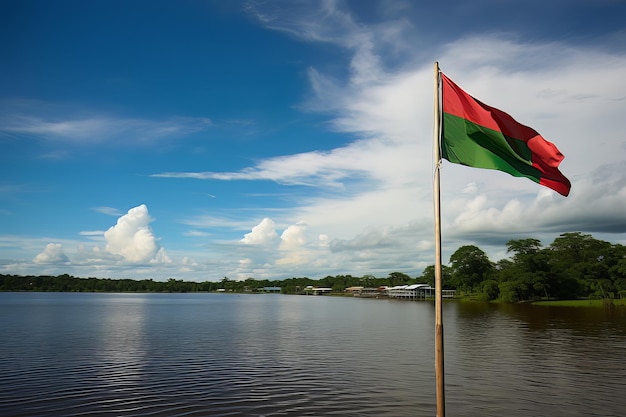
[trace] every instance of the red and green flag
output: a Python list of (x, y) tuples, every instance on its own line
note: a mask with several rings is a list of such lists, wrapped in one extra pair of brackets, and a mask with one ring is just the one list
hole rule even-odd
[(506, 113), (483, 103), (469, 95), (441, 72), (442, 94), (442, 111), (441, 156), (450, 162), (473, 167), (504, 171), (514, 176), (523, 177), (550, 188), (565, 196), (569, 194), (571, 187), (570, 181), (559, 171), (558, 167), (564, 157), (554, 144), (546, 140), (535, 130), (519, 123)]

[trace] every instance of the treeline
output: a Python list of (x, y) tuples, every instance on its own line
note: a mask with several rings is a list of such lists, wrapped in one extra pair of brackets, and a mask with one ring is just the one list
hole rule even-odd
[(306, 286), (329, 287), (335, 292), (342, 292), (346, 287), (355, 286), (376, 287), (413, 283), (418, 280), (400, 272), (393, 272), (386, 278), (379, 278), (369, 275), (358, 277), (347, 275), (328, 276), (317, 280), (304, 277), (281, 280), (258, 280), (251, 278), (242, 281), (232, 280), (227, 277), (218, 282), (207, 281), (203, 282), (184, 281), (170, 278), (166, 282), (149, 279), (140, 280), (124, 279), (82, 278), (75, 277), (65, 274), (57, 276), (34, 276), (0, 275), (0, 291), (76, 292), (213, 292), (221, 290), (240, 293), (247, 292), (266, 292), (275, 287), (280, 287), (282, 293), (293, 294), (302, 292)]
[(138, 280), (127, 279), (79, 278), (64, 274), (57, 276), (32, 276), (0, 275), (0, 291), (28, 291), (51, 292), (186, 292), (213, 291), (217, 289), (218, 283), (210, 282), (201, 283), (170, 279), (166, 282), (154, 281), (152, 279)]
[[(448, 264), (442, 267), (443, 288), (458, 290), (456, 294), (486, 300), (499, 300), (513, 302), (550, 298), (555, 299), (598, 298), (626, 298), (626, 246), (596, 239), (589, 235), (576, 232), (562, 234), (545, 248), (539, 240), (533, 238), (512, 240), (507, 243), (507, 251), (511, 256), (496, 262), (491, 261), (483, 250), (474, 245), (462, 246), (451, 256)], [(58, 276), (30, 276), (0, 275), (0, 291), (118, 292), (211, 292), (221, 290), (229, 292), (264, 292), (270, 287), (281, 287), (281, 292), (288, 294), (300, 293), (307, 286), (327, 287), (338, 293), (351, 286), (376, 287), (420, 283), (434, 284), (434, 264), (426, 268), (420, 277), (412, 277), (400, 272), (393, 272), (383, 279), (370, 275), (358, 277), (348, 275), (328, 276), (317, 280), (305, 277), (276, 280), (258, 280), (251, 278), (242, 281), (225, 278), (218, 282), (208, 281), (202, 282), (184, 281), (171, 278), (165, 281), (121, 279), (79, 278), (65, 274)]]
[[(539, 240), (530, 238), (526, 239), (512, 240), (507, 243), (507, 252), (511, 254), (510, 258), (493, 263), (482, 250), (475, 246), (462, 246), (451, 256), (449, 264), (442, 268), (443, 287), (455, 288), (460, 295), (470, 295), (485, 300), (493, 300), (497, 299), (508, 302), (543, 299), (612, 298), (626, 298), (626, 246), (596, 239), (589, 235), (576, 232), (562, 234), (547, 247), (543, 247)], [(434, 278), (434, 266), (429, 266), (424, 272), (423, 278), (431, 283)]]

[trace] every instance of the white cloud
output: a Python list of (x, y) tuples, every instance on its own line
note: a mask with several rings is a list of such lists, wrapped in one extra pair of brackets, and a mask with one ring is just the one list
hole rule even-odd
[(209, 233), (197, 230), (190, 230), (186, 232), (185, 231), (184, 236), (191, 237), (205, 237), (209, 236)]
[(181, 263), (182, 265), (191, 266), (197, 266), (198, 264), (193, 258), (186, 256), (182, 258)]
[(281, 235), (281, 242), (279, 248), (281, 250), (296, 250), (301, 248), (305, 244), (307, 240), (306, 235), (306, 224), (303, 222), (299, 222), (295, 225), (291, 225), (286, 229), (285, 229)]
[(66, 114), (62, 116), (56, 115), (52, 104), (35, 101), (23, 100), (2, 100), (0, 104), (0, 132), (11, 134), (33, 135), (52, 140), (81, 143), (95, 143), (115, 141), (117, 143), (129, 143), (128, 138), (133, 138), (132, 143), (141, 143), (150, 142), (156, 139), (187, 135), (204, 130), (212, 126), (211, 120), (207, 118), (173, 117), (163, 120), (157, 120), (117, 117), (98, 115), (86, 115), (81, 114), (73, 117)]
[(106, 242), (106, 250), (113, 254), (122, 256), (127, 261), (133, 263), (143, 263), (148, 262), (163, 263), (167, 263), (171, 262), (164, 249), (160, 247), (149, 225), (152, 220), (148, 212), (147, 206), (142, 204), (129, 210), (128, 213), (120, 217), (115, 225), (108, 229), (104, 234)]
[(160, 248), (159, 248), (156, 254), (150, 261), (151, 263), (162, 264), (170, 264), (173, 262), (172, 261), (168, 255), (163, 247), (162, 247)]
[(183, 273), (191, 273), (202, 270), (202, 265), (198, 263), (195, 259), (188, 256), (184, 256), (181, 260), (179, 268), (179, 271)]
[(92, 230), (94, 231), (81, 231), (80, 230), (79, 235), (84, 237), (88, 239), (93, 242), (100, 242), (104, 241), (104, 231), (96, 230)]
[(278, 236), (275, 229), (275, 225), (274, 221), (268, 218), (264, 218), (260, 223), (252, 228), (251, 232), (244, 235), (240, 242), (247, 245), (264, 245), (274, 241)]
[(281, 235), (281, 242), (279, 247), (281, 258), (276, 261), (276, 265), (303, 265), (311, 262), (316, 252), (319, 252), (319, 249), (307, 247), (308, 239), (306, 235), (306, 224), (303, 222), (298, 222), (297, 224), (291, 225), (285, 229)]
[(152, 175), (153, 177), (170, 178), (187, 178), (221, 180), (269, 180), (288, 185), (305, 185), (315, 187), (321, 187), (343, 188), (341, 180), (367, 170), (355, 165), (356, 161), (352, 160), (352, 165), (346, 165), (338, 166), (332, 162), (344, 162), (347, 158), (323, 152), (314, 151), (294, 155), (274, 157), (261, 161), (257, 166), (246, 168), (238, 172), (166, 172)]
[(79, 235), (83, 236), (92, 237), (101, 237), (104, 235), (104, 231), (83, 231), (79, 232)]
[(235, 219), (226, 216), (220, 217), (212, 215), (201, 215), (185, 219), (181, 221), (184, 224), (199, 228), (225, 228), (243, 230), (247, 229), (249, 227), (249, 223), (247, 220)]
[(462, 192), (465, 194), (473, 194), (477, 193), (478, 189), (477, 184), (474, 182), (469, 182), (465, 187)]
[(118, 216), (122, 215), (122, 213), (119, 209), (111, 207), (103, 206), (99, 206), (101, 207), (94, 207), (93, 210), (100, 213), (112, 216)]
[(56, 243), (49, 243), (46, 247), (41, 253), (37, 254), (33, 260), (34, 264), (66, 264), (70, 262), (69, 258), (67, 256), (64, 252), (62, 244)]

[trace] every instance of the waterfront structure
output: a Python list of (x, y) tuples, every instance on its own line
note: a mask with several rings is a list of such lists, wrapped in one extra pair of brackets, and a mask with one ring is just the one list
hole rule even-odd
[[(411, 285), (401, 285), (387, 288), (387, 293), (389, 298), (414, 300), (419, 299), (427, 299), (435, 297), (435, 289), (428, 284), (413, 284)], [(455, 290), (442, 290), (442, 298), (453, 298), (455, 294)]]
[(321, 295), (328, 294), (332, 292), (332, 288), (324, 287), (317, 287), (309, 285), (309, 286), (305, 287), (303, 291), (304, 294), (309, 295)]
[(278, 286), (265, 286), (267, 287), (263, 287), (258, 290), (259, 292), (274, 293), (281, 293), (282, 287)]
[(351, 294), (357, 297), (374, 298), (387, 297), (387, 286), (383, 286), (375, 288), (369, 287), (355, 286), (353, 287), (349, 287), (344, 290), (345, 293)]

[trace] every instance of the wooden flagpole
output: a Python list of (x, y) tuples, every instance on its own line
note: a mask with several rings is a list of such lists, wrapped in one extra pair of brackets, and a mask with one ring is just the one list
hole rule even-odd
[(445, 396), (444, 373), (444, 355), (443, 332), (442, 297), (441, 229), (440, 188), (440, 167), (441, 163), (440, 148), (441, 126), (440, 99), (440, 72), (437, 60), (434, 65), (434, 139), (433, 150), (435, 167), (434, 168), (434, 176), (433, 191), (435, 226), (435, 363), (436, 381), (437, 417), (445, 417)]

